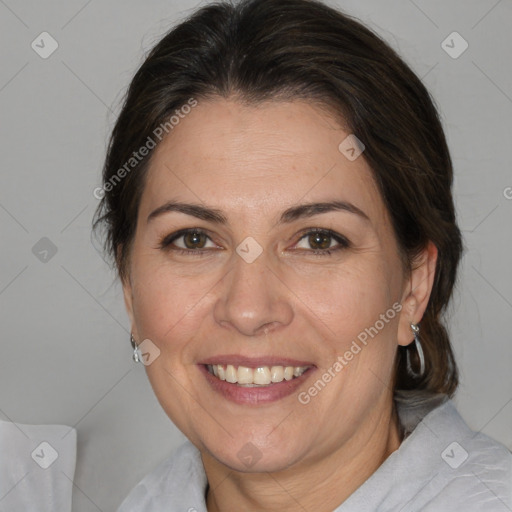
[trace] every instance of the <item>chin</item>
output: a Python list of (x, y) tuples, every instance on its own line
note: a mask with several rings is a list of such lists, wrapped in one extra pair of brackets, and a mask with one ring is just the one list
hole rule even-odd
[[(270, 443), (263, 435), (259, 443), (256, 439), (250, 440), (251, 436), (246, 436), (244, 439), (236, 438), (225, 444), (225, 449), (219, 449), (219, 445), (209, 446), (205, 446), (210, 455), (218, 461), (232, 470), (240, 472), (249, 473), (277, 472), (286, 469), (295, 463), (301, 456), (300, 452), (304, 451), (304, 443), (299, 446), (291, 445), (287, 445), (284, 439), (275, 439)], [(290, 434), (289, 438), (299, 439), (301, 436), (291, 436)]]

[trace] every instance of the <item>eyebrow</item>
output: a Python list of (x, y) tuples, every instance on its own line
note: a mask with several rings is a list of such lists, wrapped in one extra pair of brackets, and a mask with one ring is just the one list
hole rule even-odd
[[(291, 207), (283, 212), (277, 224), (288, 224), (302, 218), (308, 218), (320, 214), (335, 211), (342, 211), (351, 213), (358, 216), (367, 222), (371, 222), (368, 216), (360, 209), (351, 203), (346, 201), (334, 200), (336, 201), (309, 203)], [(218, 224), (224, 225), (228, 224), (228, 220), (221, 210), (204, 206), (197, 204), (185, 203), (178, 201), (169, 201), (152, 211), (147, 218), (148, 223), (157, 217), (169, 212), (177, 212), (192, 216), (202, 220)]]

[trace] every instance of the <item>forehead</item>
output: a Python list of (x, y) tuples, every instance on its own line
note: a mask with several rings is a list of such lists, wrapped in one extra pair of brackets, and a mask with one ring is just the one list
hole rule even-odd
[(385, 211), (369, 167), (362, 156), (351, 162), (338, 148), (350, 134), (322, 109), (307, 101), (268, 101), (251, 107), (233, 100), (217, 99), (202, 101), (183, 117), (156, 149), (151, 161), (140, 209), (142, 215), (171, 198), (201, 202), (225, 210), (228, 216), (231, 211), (241, 218), (254, 212), (276, 214), (288, 206), (299, 202), (343, 199), (351, 201), (377, 222), (381, 222)]

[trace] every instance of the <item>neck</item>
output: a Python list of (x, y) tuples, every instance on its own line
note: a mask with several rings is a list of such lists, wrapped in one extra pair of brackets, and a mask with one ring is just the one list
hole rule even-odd
[(231, 470), (206, 453), (201, 454), (209, 484), (206, 496), (207, 511), (212, 512), (225, 512), (233, 510), (250, 510), (254, 512), (262, 512), (270, 510), (295, 511), (299, 508), (321, 512), (331, 512), (343, 502), (372, 475), (391, 453), (398, 449), (402, 440), (397, 413), (392, 400), (386, 409), (388, 414), (382, 414), (381, 419), (372, 429), (362, 428), (363, 435), (355, 434), (351, 440), (327, 456), (318, 458), (312, 463), (296, 465), (277, 472), (244, 473)]

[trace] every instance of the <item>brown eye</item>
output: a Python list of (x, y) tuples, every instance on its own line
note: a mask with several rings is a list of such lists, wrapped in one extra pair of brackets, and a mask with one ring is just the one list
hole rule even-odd
[(206, 252), (206, 249), (211, 249), (216, 247), (207, 234), (207, 233), (199, 229), (194, 229), (192, 228), (178, 231), (167, 236), (162, 239), (159, 244), (158, 248), (165, 250), (182, 251), (189, 254), (196, 253), (198, 254)]
[(185, 248), (190, 249), (199, 249), (204, 247), (206, 243), (207, 237), (204, 233), (193, 231), (183, 235), (183, 239)]
[(315, 228), (307, 231), (300, 239), (296, 246), (298, 249), (306, 249), (306, 251), (314, 255), (330, 255), (332, 252), (342, 250), (350, 247), (350, 242), (343, 236), (330, 230)]
[(328, 234), (316, 232), (309, 235), (308, 238), (308, 242), (312, 249), (326, 249), (330, 247), (332, 239), (332, 236)]

